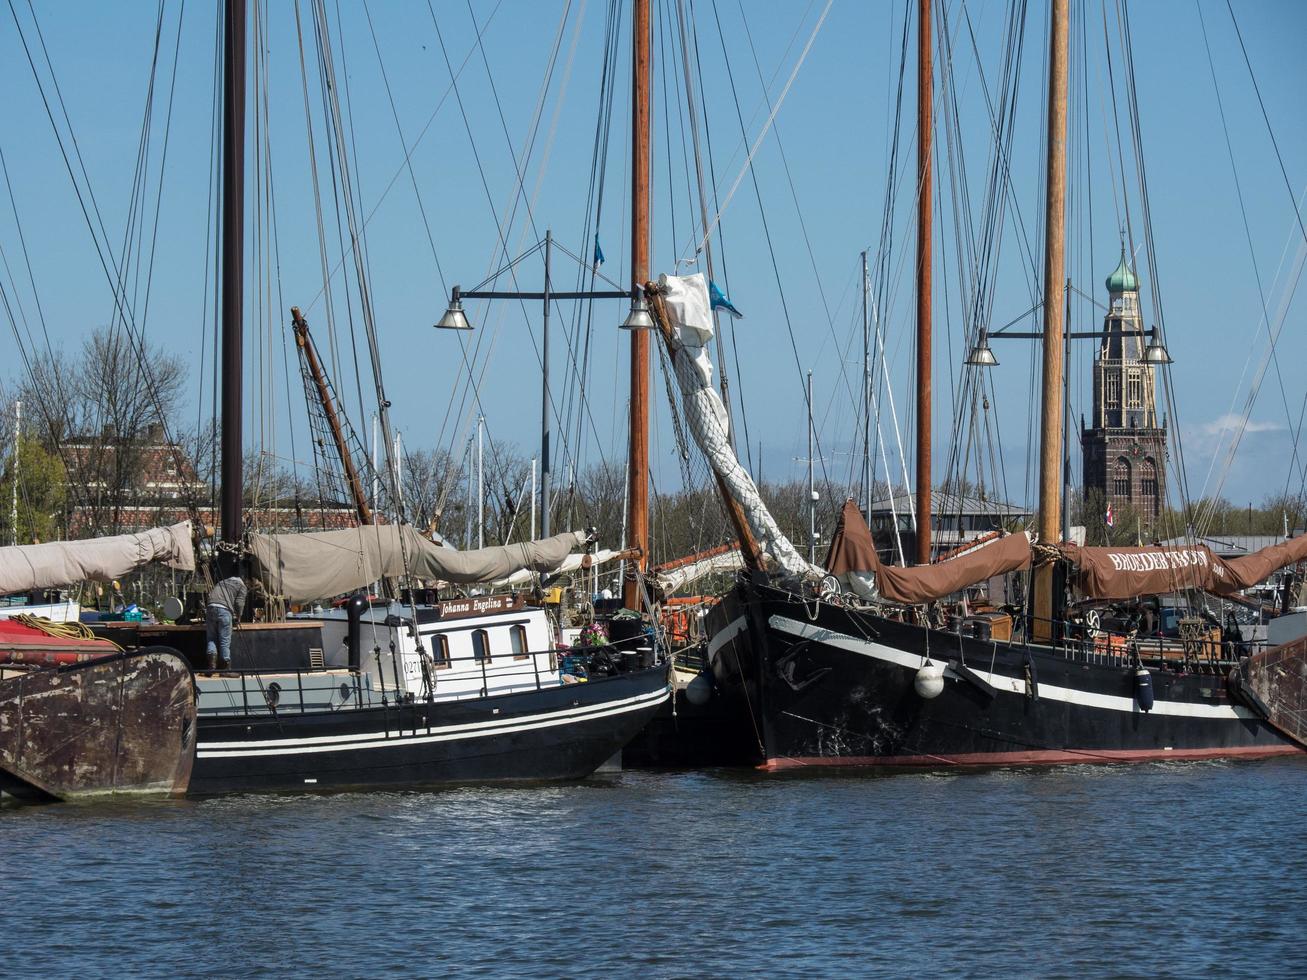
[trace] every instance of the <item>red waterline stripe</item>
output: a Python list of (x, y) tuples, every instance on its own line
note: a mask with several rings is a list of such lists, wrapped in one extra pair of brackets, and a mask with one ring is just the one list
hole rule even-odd
[(1031, 765), (1077, 763), (1103, 763), (1149, 761), (1164, 759), (1190, 760), (1220, 758), (1262, 758), (1303, 753), (1304, 749), (1294, 745), (1226, 748), (1122, 750), (1042, 750), (942, 755), (829, 757), (771, 757), (759, 769), (765, 771), (777, 771), (809, 767), (921, 767)]

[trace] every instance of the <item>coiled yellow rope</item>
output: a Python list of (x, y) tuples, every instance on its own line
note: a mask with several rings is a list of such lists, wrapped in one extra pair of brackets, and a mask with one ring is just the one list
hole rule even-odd
[[(19, 614), (11, 617), (12, 621), (24, 626), (57, 638), (112, 642), (99, 637), (87, 626), (80, 622), (57, 622), (47, 618), (29, 614)], [(113, 643), (114, 648), (122, 650), (121, 646)]]

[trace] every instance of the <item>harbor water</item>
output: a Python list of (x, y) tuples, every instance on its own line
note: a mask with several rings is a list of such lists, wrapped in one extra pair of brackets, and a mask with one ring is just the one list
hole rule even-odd
[(1307, 975), (1307, 757), (1265, 761), (1086, 766), (916, 774), (697, 772), (611, 774), (573, 785), (461, 789), (429, 793), (237, 798), (0, 809), (4, 856), (0, 892), (5, 923), (0, 975), (227, 976), (337, 975), (357, 976), (1116, 975)]

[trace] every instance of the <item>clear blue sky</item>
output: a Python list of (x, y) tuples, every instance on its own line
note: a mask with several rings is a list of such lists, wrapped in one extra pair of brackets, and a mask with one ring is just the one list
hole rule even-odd
[[(589, 259), (592, 243), (583, 239), (598, 115), (606, 4), (500, 2), (327, 4), (343, 112), (347, 113), (386, 383), (405, 445), (462, 449), (473, 413), (447, 409), (460, 383), (459, 336), (431, 331), (453, 283), (472, 286), (500, 262), (498, 227), (515, 255), (551, 227), (561, 244)], [(761, 206), (743, 160), (767, 116), (760, 74), (777, 99), (826, 4), (694, 1), (693, 14), (719, 201), (743, 176), (714, 236), (726, 288), (747, 317), (734, 326), (750, 444), (761, 447), (768, 479), (801, 474), (804, 437), (802, 371), (815, 371), (824, 465), (835, 480), (848, 479), (860, 362), (858, 252), (878, 248), (903, 4), (834, 2), (755, 160)], [(1245, 228), (1195, 2), (1129, 3), (1153, 229), (1178, 416), (1193, 493), (1217, 486), (1230, 416), (1241, 414), (1267, 349), (1262, 293), (1275, 323), (1305, 246), (1225, 2), (1201, 2), (1248, 221)], [(277, 242), (250, 243), (247, 444), (307, 460), (302, 400), (293, 362), (286, 388), (287, 306), (302, 304), (323, 345), (329, 347), (293, 4), (274, 2), (260, 33), (267, 57), (250, 89), (266, 105)], [(179, 50), (147, 310), (142, 276), (134, 317), (150, 340), (195, 364), (192, 414), (205, 414), (199, 368), (213, 319), (205, 299), (216, 9), (200, 3), (181, 4), (165, 3), (151, 132), (145, 244), (149, 252), (174, 54)], [(1, 281), (35, 326), (37, 296), (54, 346), (69, 349), (113, 312), (111, 294), (9, 9), (0, 10), (0, 81), (7, 109), (0, 135), (37, 289), (33, 297), (8, 196), (0, 199)], [(112, 249), (122, 253), (157, 23), (154, 4), (38, 3), (34, 8)], [(1078, 288), (1104, 302), (1103, 279), (1116, 263), (1123, 205), (1116, 132), (1107, 87), (1103, 4), (1077, 0), (1073, 71), (1068, 272)], [(1011, 184), (990, 319), (995, 328), (1032, 307), (1040, 273), (1023, 257), (1020, 227), (1039, 256), (1046, 10), (1036, 2), (1027, 17)], [(1289, 302), (1275, 366), (1266, 371), (1242, 445), (1220, 491), (1240, 504), (1301, 483), (1290, 471), (1291, 436), (1307, 391), (1304, 301)], [(1307, 135), (1302, 104), (1307, 5), (1239, 0), (1232, 3), (1294, 194), (1307, 191)], [(480, 394), (494, 439), (531, 450), (539, 427), (538, 310), (470, 303), (487, 365)], [(1001, 59), (1003, 4), (946, 5), (966, 182), (977, 222), (992, 145), (978, 65), (993, 98)], [(655, 66), (655, 273), (688, 256), (696, 213), (678, 52)], [(936, 270), (936, 474), (944, 474), (964, 327), (954, 244), (958, 213), (947, 185), (963, 181), (940, 134)], [(614, 302), (594, 306), (587, 419), (569, 454), (581, 465), (625, 454), (625, 337), (614, 328), (626, 311)], [(609, 277), (627, 282), (629, 43), (623, 22), (599, 228)], [(895, 402), (906, 442), (911, 385), (911, 185), (895, 188), (893, 269), (883, 316)], [(1001, 345), (994, 396), (1010, 497), (1026, 500), (1034, 345)], [(337, 382), (359, 427), (342, 274), (333, 279)], [(324, 196), (332, 190), (308, 3), (301, 4), (317, 160)], [(673, 490), (679, 481), (662, 377), (656, 377), (655, 459), (660, 484)], [(555, 404), (568, 411), (564, 331), (587, 310), (562, 304), (555, 321)], [(1077, 346), (1072, 416), (1088, 411), (1089, 344)], [(675, 3), (655, 3), (659, 58), (675, 40)], [(256, 179), (252, 130), (249, 234), (270, 228)], [(1144, 240), (1137, 185), (1128, 158), (1125, 178), (1136, 247)], [(1118, 96), (1123, 92), (1116, 2), (1106, 12)], [(903, 139), (911, 161), (915, 115), (910, 53)], [(328, 266), (342, 259), (334, 207), (326, 207)], [(13, 4), (29, 45), (39, 45), (27, 3)], [(1102, 314), (1077, 300), (1073, 326), (1095, 325)], [(521, 286), (537, 288), (541, 267), (534, 258), (521, 265)], [(765, 214), (789, 319), (788, 328), (761, 216)], [(55, 93), (38, 47), (34, 52), (48, 97)], [(560, 264), (557, 280), (573, 285), (578, 268)], [(525, 165), (522, 195), (508, 146)], [(455, 98), (441, 44), (460, 77)], [(1144, 292), (1145, 317), (1158, 319), (1151, 291)], [(396, 121), (413, 153), (407, 170)], [(472, 17), (485, 28), (478, 51)]]

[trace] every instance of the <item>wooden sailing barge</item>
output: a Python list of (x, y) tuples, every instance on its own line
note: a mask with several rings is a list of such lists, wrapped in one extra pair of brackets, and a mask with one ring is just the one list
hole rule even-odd
[[(186, 794), (430, 786), (466, 782), (574, 779), (587, 775), (617, 753), (668, 697), (668, 667), (649, 646), (633, 644), (582, 684), (565, 671), (544, 610), (510, 602), (484, 609), (381, 601), (375, 605), (356, 592), (343, 609), (317, 621), (246, 625), (235, 632), (233, 670), (194, 676), (176, 651), (139, 651), (0, 681), (0, 788), (36, 800), (115, 792)], [(286, 600), (312, 600), (359, 590), (383, 579), (419, 578), (453, 583), (490, 582), (524, 569), (545, 573), (561, 566), (586, 535), (571, 533), (521, 545), (462, 553), (435, 546), (410, 527), (374, 525), (362, 509), (358, 530), (310, 535), (245, 535), (242, 518), (241, 427), (245, 9), (244, 0), (225, 0), (222, 213), (222, 541), (228, 554), (250, 552), (264, 580)], [(647, 525), (647, 413), (648, 337), (633, 334), (631, 508), (637, 548)], [(648, 2), (639, 0), (636, 21), (636, 106), (644, 105), (644, 163), (636, 169), (636, 269), (648, 270)], [(384, 392), (377, 390), (387, 445), (392, 445)], [(146, 764), (132, 753), (146, 743), (158, 747)], [(294, 310), (298, 339), (303, 343), (303, 320)], [(188, 568), (195, 569), (186, 526)], [(150, 669), (159, 676), (155, 684), (144, 683)]]
[[(707, 356), (702, 337), (711, 331), (694, 278), (664, 277), (646, 288), (675, 364), (692, 429), (719, 477), (740, 536), (761, 546), (744, 550), (749, 570), (710, 615), (708, 657), (715, 681), (746, 713), (759, 736), (758, 764), (768, 769), (814, 766), (943, 766), (1268, 756), (1300, 752), (1307, 676), (1301, 650), (1269, 651), (1240, 664), (1214, 653), (1171, 658), (1104, 635), (1071, 631), (1056, 612), (1054, 570), (1073, 576), (1082, 592), (1097, 597), (1132, 596), (1191, 588), (1226, 594), (1262, 581), (1273, 568), (1307, 558), (1307, 536), (1235, 562), (1220, 562), (1204, 549), (1033, 547), (1027, 534), (1011, 535), (948, 561), (930, 564), (930, 534), (918, 534), (917, 568), (882, 567), (857, 505), (848, 502), (824, 569), (808, 565), (778, 530), (727, 444), (722, 424), (693, 373)], [(1063, 267), (1068, 4), (1054, 0), (1051, 27), (1039, 543), (1059, 541), (1063, 311), (1057, 293)], [(930, 63), (929, 0), (921, 0), (919, 62), (922, 151), (919, 155), (918, 320), (918, 527), (929, 528)], [(942, 629), (927, 606), (991, 576), (1033, 567), (1035, 603), (1019, 639), (997, 639), (983, 622), (962, 617)]]

